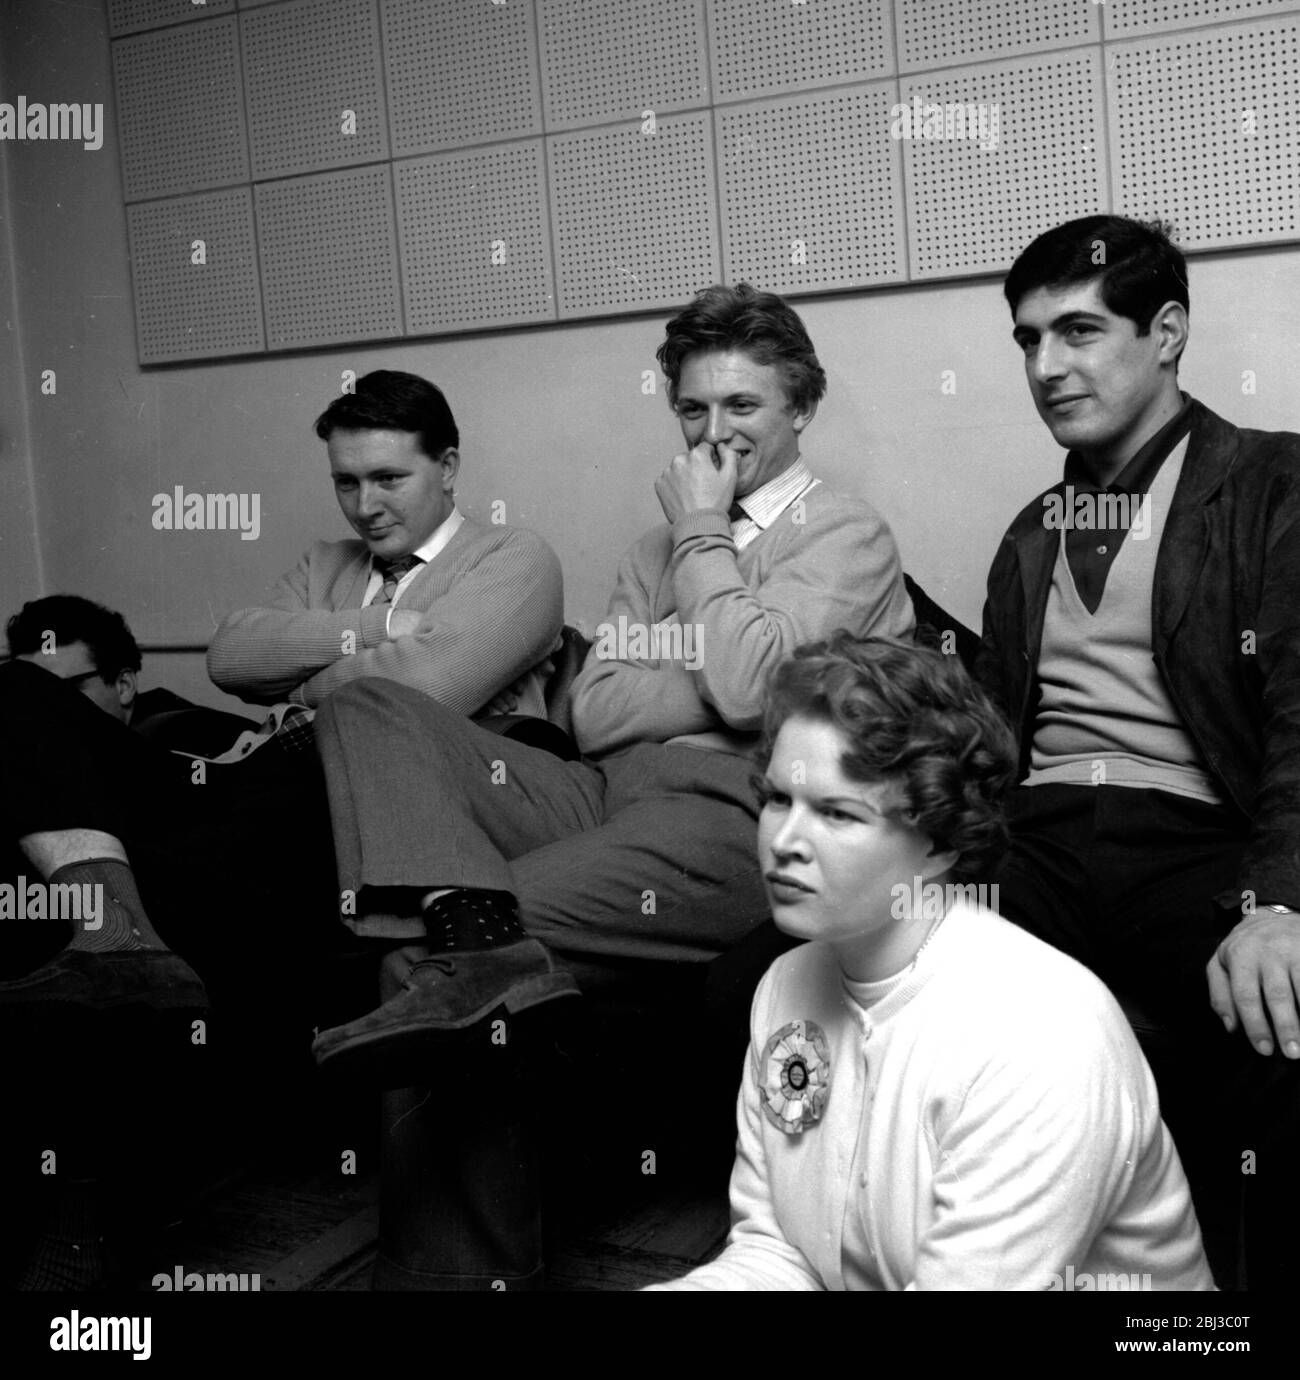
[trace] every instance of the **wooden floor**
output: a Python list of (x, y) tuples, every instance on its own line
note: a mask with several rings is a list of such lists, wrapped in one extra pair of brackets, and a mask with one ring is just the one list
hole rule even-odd
[[(175, 1227), (164, 1233), (140, 1267), (137, 1287), (148, 1289), (155, 1273), (172, 1276), (178, 1262), (186, 1272), (259, 1275), (262, 1291), (370, 1291), (378, 1241), (378, 1173), (346, 1180), (337, 1171), (308, 1174), (254, 1170), (213, 1188)], [(554, 1292), (624, 1291), (676, 1277), (716, 1254), (725, 1239), (729, 1218), (724, 1194), (680, 1184), (648, 1187), (622, 1202), (603, 1202), (566, 1230), (562, 1225), (547, 1263), (546, 1290)]]

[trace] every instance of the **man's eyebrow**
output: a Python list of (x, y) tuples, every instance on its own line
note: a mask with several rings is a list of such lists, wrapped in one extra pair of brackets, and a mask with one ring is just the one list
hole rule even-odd
[[(1103, 324), (1106, 318), (1102, 314), (1080, 309), (1075, 309), (1063, 313), (1051, 320), (1046, 329), (1058, 332), (1078, 322)], [(1020, 323), (1013, 326), (1013, 339), (1018, 339), (1026, 335), (1036, 335), (1040, 333), (1039, 328), (1025, 323)]]
[[(758, 393), (742, 390), (725, 395), (722, 400), (725, 406), (738, 402), (761, 402), (762, 398)], [(679, 394), (677, 402), (678, 408), (688, 403), (698, 406), (705, 405), (702, 400), (687, 394)]]

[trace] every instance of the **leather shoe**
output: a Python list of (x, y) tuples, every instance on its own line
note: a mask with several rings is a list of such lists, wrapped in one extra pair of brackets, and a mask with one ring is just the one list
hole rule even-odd
[(513, 1015), (554, 1000), (581, 995), (573, 976), (557, 970), (547, 950), (537, 940), (525, 939), (507, 945), (474, 951), (424, 952), (428, 955), (413, 962), (399, 949), (382, 961), (389, 977), (400, 976), (401, 990), (375, 1010), (347, 1024), (322, 1031), (313, 1042), (313, 1054), (320, 1068), (352, 1076), (386, 1079), (394, 1067), (406, 1068), (437, 1049), (449, 1035), (473, 1026), (501, 1007)]
[(202, 982), (190, 966), (172, 951), (153, 949), (116, 950), (103, 952), (66, 949), (49, 962), (18, 979), (0, 983), (0, 1005), (62, 1003), (101, 1010), (139, 1004), (157, 1010), (171, 1009), (206, 1010), (211, 1006)]

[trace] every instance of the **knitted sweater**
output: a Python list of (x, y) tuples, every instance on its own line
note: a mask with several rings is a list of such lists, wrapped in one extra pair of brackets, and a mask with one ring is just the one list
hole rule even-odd
[(270, 703), (287, 698), (314, 707), (343, 683), (364, 676), (382, 676), (421, 690), (455, 712), (475, 714), (497, 693), (547, 658), (563, 622), (563, 586), (558, 558), (543, 539), (526, 530), (480, 524), (467, 518), (443, 550), (418, 572), (402, 596), (400, 608), (423, 613), (417, 632), (390, 640), (386, 632), (388, 606), (361, 607), (371, 571), (369, 552), (362, 541), (317, 542), (294, 569), (278, 582), (267, 605), (232, 613), (220, 626), (208, 650), (208, 671), (216, 685), (251, 702)]
[[(1103, 985), (1086, 969), (997, 916), (958, 901), (903, 980), (867, 1010), (847, 997), (834, 950), (809, 943), (781, 957), (765, 975), (753, 1003), (750, 1050), (739, 1099), (739, 1141), (731, 1188), (733, 1227), (723, 1254), (665, 1289), (1213, 1289), (1183, 1169), (1160, 1115), (1153, 1077), (1121, 1012)], [(796, 1019), (816, 1022), (829, 1044), (830, 1088), (821, 1119), (794, 1135), (769, 1122), (760, 1104), (759, 1079), (772, 1077), (763, 1054), (773, 1034)]]
[(821, 638), (842, 627), (858, 635), (905, 635), (915, 626), (895, 543), (887, 524), (869, 505), (818, 484), (738, 553), (726, 513), (701, 510), (652, 529), (633, 546), (621, 563), (606, 621), (629, 629), (679, 623), (693, 628), (697, 666), (661, 656), (606, 659), (597, 641), (572, 689), (576, 739), (585, 753), (599, 755), (639, 742), (679, 742), (747, 755), (757, 742), (767, 672), (802, 643)]

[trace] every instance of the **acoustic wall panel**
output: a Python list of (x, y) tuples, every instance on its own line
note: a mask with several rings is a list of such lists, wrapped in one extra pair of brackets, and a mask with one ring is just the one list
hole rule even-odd
[(541, 139), (458, 153), (443, 154), (395, 164), (396, 198), (408, 333), (422, 334), (555, 320), (555, 301), (546, 210), (544, 155)]
[(382, 23), (393, 157), (541, 133), (541, 106), (532, 5), (524, 3), (467, 5), (461, 0), (383, 0)]
[(258, 185), (255, 190), (268, 349), (311, 347), (401, 335), (402, 331), (395, 230), (389, 172), (387, 165)]
[(725, 275), (729, 281), (746, 280), (776, 292), (796, 292), (902, 281), (906, 275), (900, 146), (889, 134), (896, 87), (892, 81), (716, 111)]
[(181, 199), (131, 205), (127, 211), (139, 358), (145, 364), (261, 351), (264, 347), (250, 192), (246, 187)]
[(123, 39), (112, 44), (124, 196), (127, 202), (247, 181), (249, 173), (241, 95), (235, 21), (233, 16)]
[(857, 0), (819, 0), (814, 4), (791, 5), (790, 0), (714, 0), (708, 8), (713, 96), (716, 101), (743, 100), (783, 91), (803, 91), (822, 86), (863, 81), (894, 73), (892, 7), (886, 3), (864, 4)]
[(107, 0), (107, 12), (110, 35), (114, 37), (204, 17), (208, 17), (233, 11), (235, 0), (205, 0), (203, 7), (196, 7), (192, 0)]
[(1115, 208), (1119, 213), (1170, 220), (1180, 246), (1201, 249), (1295, 239), (1300, 232), (1300, 127), (1300, 16), (1231, 26), (1117, 45), (1108, 49), (1108, 97)]
[(1082, 43), (1096, 42), (1100, 38), (1099, 15), (1102, 5), (1093, 0), (953, 0), (895, 0), (900, 72), (931, 69), (1043, 50), (1055, 50)]
[(1097, 212), (1106, 205), (1099, 50), (1091, 48), (903, 78), (896, 126), (903, 145), (910, 267), (915, 279), (1003, 271), (1034, 236), (1057, 222)]
[(658, 119), (653, 134), (629, 127), (551, 136), (547, 139), (559, 317), (591, 316), (679, 305), (700, 288), (720, 279), (710, 116), (706, 113)]
[(1123, 38), (1156, 32), (1280, 14), (1300, 12), (1300, 4), (1295, 0), (1109, 0), (1105, 6), (1104, 25), (1107, 38)]
[(376, 0), (336, 0), (323, 5), (310, 0), (298, 0), (241, 15), (240, 28), (254, 181), (388, 158), (388, 145)]
[(620, 121), (640, 121), (644, 110), (660, 113), (702, 106), (708, 102), (705, 30), (701, 0), (537, 0), (546, 129), (553, 130)]

